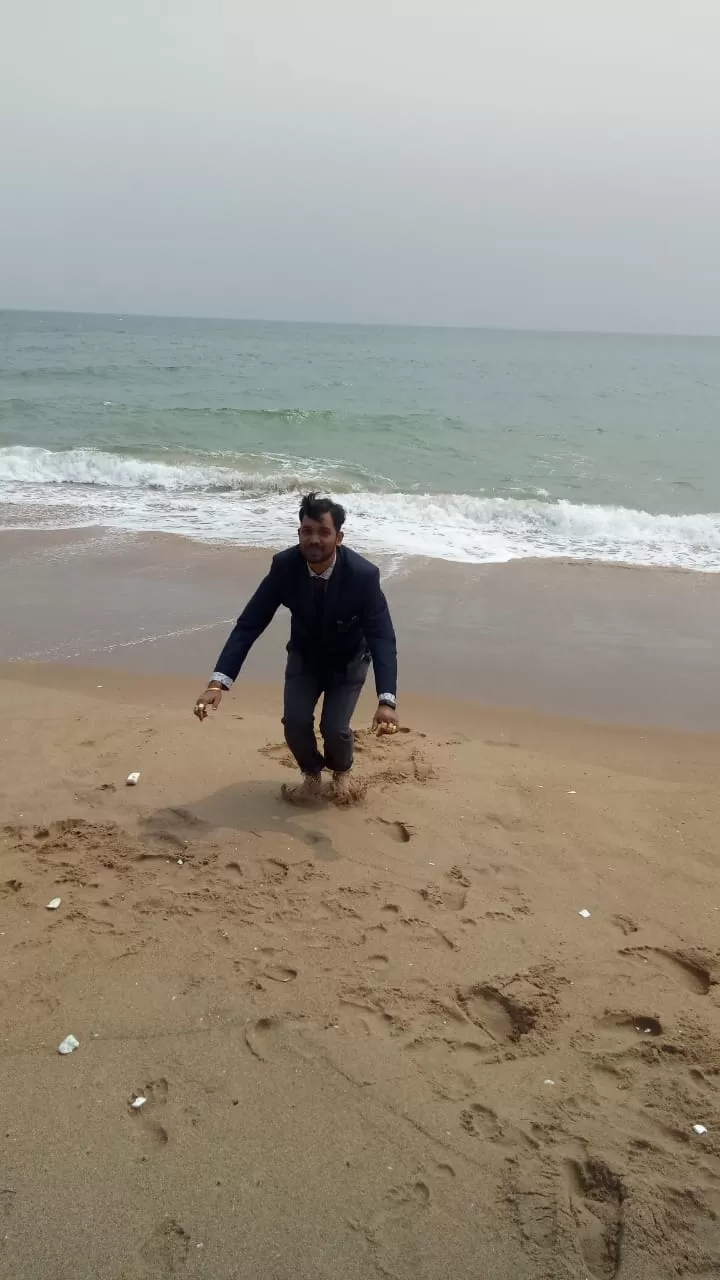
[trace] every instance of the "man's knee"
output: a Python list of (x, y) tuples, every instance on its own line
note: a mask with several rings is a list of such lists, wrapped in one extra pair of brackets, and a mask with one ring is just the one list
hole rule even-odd
[(283, 718), (283, 723), (286, 740), (301, 738), (314, 733), (314, 720), (312, 716), (306, 716), (296, 713), (286, 714)]
[(330, 718), (321, 723), (321, 731), (326, 762), (329, 768), (342, 772), (350, 769), (353, 763), (354, 747), (354, 736), (349, 724)]
[(340, 742), (347, 742), (353, 740), (353, 732), (347, 719), (339, 717), (336, 715), (323, 713), (320, 723), (320, 731), (325, 741), (334, 740)]

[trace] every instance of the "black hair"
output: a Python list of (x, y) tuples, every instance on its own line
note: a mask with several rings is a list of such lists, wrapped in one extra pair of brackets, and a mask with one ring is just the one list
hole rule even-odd
[(306, 518), (317, 521), (321, 520), (323, 516), (329, 514), (333, 522), (336, 532), (340, 533), (346, 518), (346, 511), (341, 505), (326, 497), (320, 497), (314, 491), (302, 498), (299, 514), (300, 523)]

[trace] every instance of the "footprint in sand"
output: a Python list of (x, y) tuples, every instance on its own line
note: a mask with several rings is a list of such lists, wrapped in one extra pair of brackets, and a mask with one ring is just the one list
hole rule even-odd
[(418, 891), (421, 897), (428, 905), (435, 907), (441, 907), (447, 910), (460, 911), (465, 907), (467, 895), (461, 885), (445, 888), (433, 883)]
[(455, 1029), (449, 1024), (449, 1019), (445, 1019), (442, 1030), (431, 1028), (405, 1042), (404, 1049), (420, 1071), (431, 1081), (436, 1094), (448, 1100), (461, 1102), (477, 1094), (480, 1077), (484, 1063), (497, 1060), (497, 1045), (488, 1035), (480, 1040), (480, 1029), (473, 1029), (478, 1039), (467, 1040), (467, 1024), (460, 1023)]
[(294, 771), (298, 768), (294, 758), (284, 743), (274, 744), (269, 743), (258, 749), (258, 753), (278, 763), (282, 766)]
[(574, 1232), (579, 1253), (590, 1280), (614, 1280), (620, 1268), (620, 1249), (623, 1224), (623, 1203), (625, 1196), (623, 1184), (607, 1165), (598, 1160), (590, 1159), (582, 1162), (571, 1160), (564, 1166), (564, 1185), (574, 1226)]
[(312, 1060), (316, 1052), (310, 1037), (318, 1026), (302, 1017), (267, 1015), (246, 1026), (244, 1035), (246, 1046), (254, 1058), (263, 1063), (275, 1063), (287, 1058), (296, 1059)]
[(492, 826), (497, 827), (509, 833), (526, 832), (534, 829), (533, 824), (521, 817), (519, 817), (492, 812), (485, 815), (485, 821)]
[[(306, 844), (311, 848), (316, 858), (322, 861), (333, 861), (339, 859), (341, 855), (334, 846), (329, 836), (319, 830), (308, 830), (298, 825), (293, 831)], [(290, 823), (286, 827), (291, 830)]]
[(610, 1040), (626, 1044), (635, 1043), (639, 1039), (645, 1037), (657, 1037), (663, 1035), (663, 1028), (659, 1020), (653, 1016), (621, 1012), (617, 1013), (607, 1013), (595, 1022), (600, 1032), (608, 1036)]
[(462, 1111), (460, 1117), (461, 1127), (472, 1137), (500, 1144), (516, 1150), (524, 1148), (538, 1149), (539, 1144), (527, 1134), (501, 1120), (493, 1109), (480, 1103), (473, 1103)]
[(461, 867), (454, 864), (447, 874), (447, 878), (467, 889), (471, 886), (471, 880), (464, 872)]
[(391, 1015), (368, 1004), (346, 1000), (342, 1002), (340, 1009), (329, 1025), (331, 1029), (340, 1029), (353, 1035), (372, 1036), (381, 1036), (386, 1037), (395, 1033), (397, 1029), (396, 1021)]
[(296, 980), (298, 976), (298, 971), (294, 968), (288, 966), (271, 964), (265, 967), (260, 970), (260, 975), (278, 983), (287, 983)]
[(190, 1236), (174, 1218), (168, 1216), (161, 1221), (141, 1247), (140, 1254), (141, 1263), (147, 1270), (146, 1274), (151, 1277), (172, 1275), (178, 1272), (187, 1261), (190, 1247)]
[(383, 1197), (382, 1203), (365, 1225), (365, 1232), (369, 1238), (377, 1240), (378, 1234), (386, 1227), (391, 1225), (395, 1227), (411, 1222), (420, 1213), (426, 1210), (431, 1200), (431, 1192), (426, 1182), (418, 1180), (390, 1188)]
[(638, 926), (635, 920), (631, 917), (620, 914), (615, 914), (610, 917), (610, 923), (621, 931), (626, 936), (630, 935), (638, 931)]
[(672, 978), (687, 990), (697, 994), (707, 995), (711, 987), (717, 980), (710, 964), (692, 953), (677, 952), (660, 948), (642, 947), (623, 949), (620, 954), (650, 966)]
[(248, 1048), (254, 1057), (263, 1062), (271, 1062), (280, 1039), (281, 1025), (280, 1019), (273, 1017), (263, 1017), (245, 1029), (245, 1041)]
[(210, 824), (196, 816), (189, 810), (182, 807), (171, 807), (160, 811), (143, 820), (141, 824), (142, 831), (147, 839), (177, 848), (185, 848), (189, 842), (191, 834), (196, 837), (209, 829)]
[(286, 861), (277, 857), (270, 857), (263, 862), (263, 883), (280, 884), (287, 880), (290, 869), (290, 864)]
[(389, 835), (398, 842), (403, 843), (409, 843), (415, 834), (415, 827), (408, 823), (398, 820), (390, 820), (381, 818), (376, 820), (387, 829)]
[(423, 1181), (416, 1182), (392, 1188), (388, 1193), (386, 1199), (392, 1205), (411, 1208), (427, 1205), (430, 1201), (431, 1195), (428, 1185)]
[(703, 1088), (714, 1092), (720, 1090), (720, 1068), (705, 1067), (701, 1070), (698, 1068), (691, 1068), (689, 1073), (692, 1080)]
[(489, 985), (479, 985), (457, 992), (458, 1003), (471, 1021), (485, 1031), (497, 1044), (507, 1044), (516, 1043), (525, 1035), (530, 1033), (536, 1026), (536, 1014), (530, 1007), (522, 1004)]
[(162, 1109), (166, 1105), (169, 1091), (168, 1082), (164, 1076), (145, 1085), (139, 1093), (147, 1099), (141, 1110), (135, 1110), (130, 1103), (129, 1108), (137, 1136), (142, 1146), (148, 1151), (153, 1152), (167, 1145), (169, 1138), (167, 1130), (157, 1117), (158, 1112), (162, 1113)]
[(372, 1247), (372, 1259), (362, 1271), (363, 1276), (380, 1275), (391, 1277), (426, 1275), (427, 1232), (432, 1231), (432, 1224), (428, 1219), (432, 1208), (433, 1194), (429, 1184), (420, 1176), (387, 1189), (366, 1218), (350, 1223)]

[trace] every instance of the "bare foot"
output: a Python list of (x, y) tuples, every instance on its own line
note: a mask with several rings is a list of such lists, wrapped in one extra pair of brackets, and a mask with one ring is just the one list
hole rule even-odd
[(289, 787), (284, 783), (281, 789), (282, 797), (291, 804), (299, 805), (316, 804), (323, 798), (321, 775), (306, 775), (301, 785), (293, 787)]
[(351, 805), (363, 799), (367, 790), (367, 785), (363, 780), (358, 778), (348, 771), (343, 773), (335, 773), (328, 797), (339, 805)]

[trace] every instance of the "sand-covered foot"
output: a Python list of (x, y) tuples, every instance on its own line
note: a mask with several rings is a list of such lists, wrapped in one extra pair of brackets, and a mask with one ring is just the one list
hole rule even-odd
[(367, 783), (350, 772), (335, 773), (329, 791), (329, 798), (338, 805), (351, 805), (363, 799), (367, 790)]
[(301, 785), (290, 787), (283, 784), (281, 791), (283, 799), (290, 803), (298, 806), (318, 803), (323, 797), (321, 775), (314, 776), (306, 775)]

